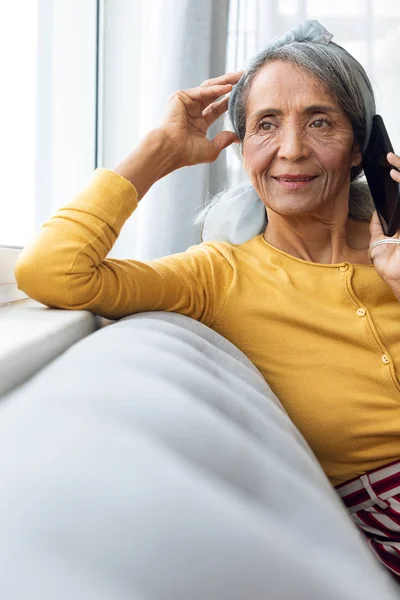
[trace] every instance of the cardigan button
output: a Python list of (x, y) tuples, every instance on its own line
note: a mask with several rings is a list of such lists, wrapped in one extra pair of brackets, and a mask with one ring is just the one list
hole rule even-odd
[(364, 308), (358, 308), (356, 312), (358, 316), (365, 316), (366, 312)]
[(389, 360), (387, 356), (385, 355), (384, 355), (381, 357), (381, 361), (385, 364), (389, 364), (390, 361)]

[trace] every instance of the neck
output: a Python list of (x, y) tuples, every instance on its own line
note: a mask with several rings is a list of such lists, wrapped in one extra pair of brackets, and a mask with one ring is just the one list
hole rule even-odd
[(371, 264), (368, 258), (368, 249), (370, 238), (368, 221), (359, 221), (348, 217), (346, 207), (346, 214), (336, 215), (334, 219), (322, 219), (317, 216), (292, 216), (284, 215), (268, 210), (268, 224), (264, 234), (265, 240), (272, 245), (300, 259), (316, 263), (329, 264), (345, 262), (364, 264)]

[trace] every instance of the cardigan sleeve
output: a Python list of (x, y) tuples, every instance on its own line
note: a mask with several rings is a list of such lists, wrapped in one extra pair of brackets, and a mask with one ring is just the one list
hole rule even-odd
[(230, 260), (231, 252), (229, 244), (221, 242), (208, 242), (192, 246), (185, 251), (151, 261), (143, 262), (137, 260), (106, 258), (113, 246), (124, 224), (138, 206), (137, 193), (133, 185), (120, 175), (105, 169), (97, 169), (90, 184), (68, 204), (60, 209), (44, 224), (37, 235), (22, 251), (17, 260), (15, 272), (18, 287), (32, 298), (48, 306), (72, 310), (87, 310), (109, 319), (117, 319), (134, 313), (154, 310), (177, 312), (189, 316), (210, 326), (217, 319), (233, 276), (233, 271)]

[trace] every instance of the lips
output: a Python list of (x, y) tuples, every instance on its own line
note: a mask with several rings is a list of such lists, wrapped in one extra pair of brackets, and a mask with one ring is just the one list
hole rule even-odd
[(286, 179), (281, 177), (279, 178), (275, 178), (276, 182), (283, 188), (294, 191), (304, 189), (315, 180), (318, 176), (312, 176), (309, 178), (292, 178)]
[(308, 175), (294, 176), (284, 175), (282, 176), (277, 177), (279, 176), (273, 177), (276, 179), (280, 181), (296, 182), (301, 181), (311, 181), (311, 180), (316, 178), (316, 176)]

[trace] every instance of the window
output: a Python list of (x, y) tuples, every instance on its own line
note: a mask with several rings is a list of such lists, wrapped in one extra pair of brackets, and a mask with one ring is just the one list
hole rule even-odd
[(0, 97), (0, 162), (3, 174), (0, 202), (0, 302), (18, 299), (13, 270), (14, 263), (22, 247), (32, 239), (43, 223), (85, 185), (97, 163), (98, 73), (99, 57), (97, 53), (101, 3), (95, 0), (15, 0), (0, 5), (0, 68), (2, 75), (2, 93)]

